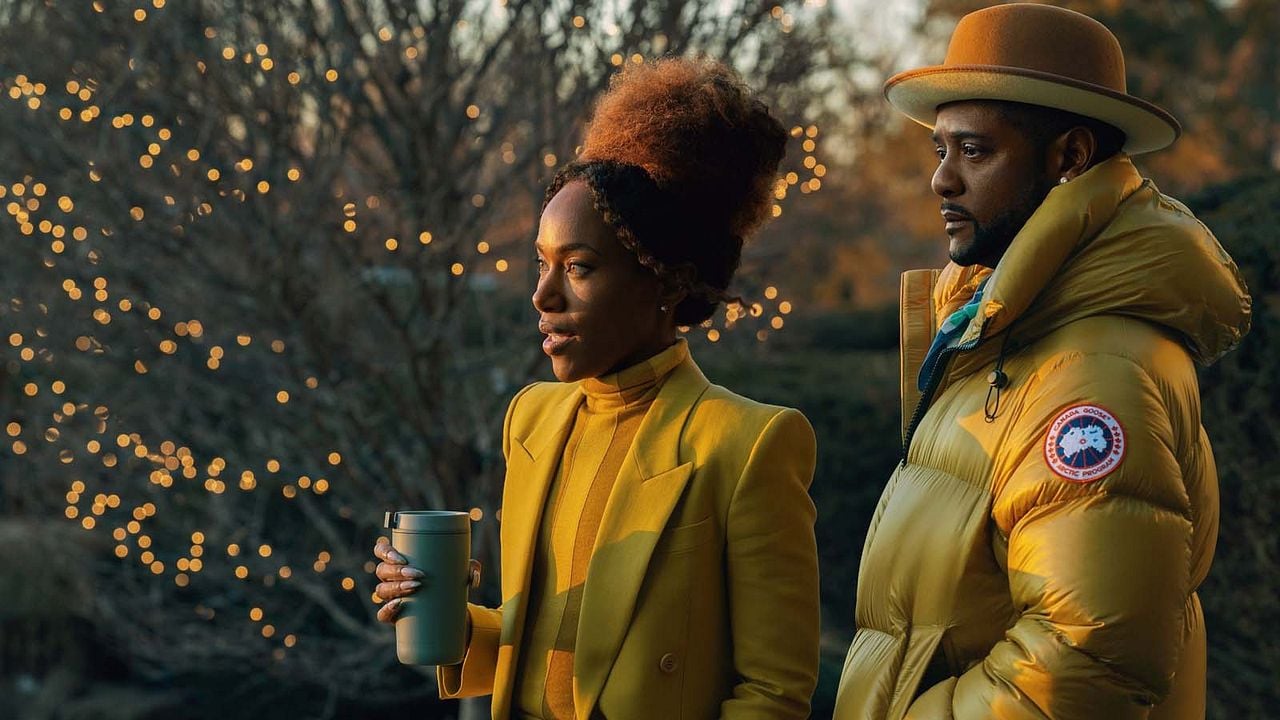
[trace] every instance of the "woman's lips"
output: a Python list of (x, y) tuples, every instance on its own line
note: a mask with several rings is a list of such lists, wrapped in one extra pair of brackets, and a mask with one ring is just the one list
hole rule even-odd
[(559, 355), (566, 351), (569, 345), (577, 340), (577, 335), (552, 333), (547, 335), (542, 344), (543, 349), (546, 354), (550, 356)]
[(579, 337), (575, 333), (563, 327), (558, 327), (545, 322), (539, 324), (539, 331), (546, 335), (542, 345), (544, 352), (551, 357), (562, 353)]

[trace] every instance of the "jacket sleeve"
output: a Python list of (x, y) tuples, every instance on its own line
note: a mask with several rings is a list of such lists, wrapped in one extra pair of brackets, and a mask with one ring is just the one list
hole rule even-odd
[[(1027, 407), (1019, 410), (995, 469), (996, 489), (993, 517), (1001, 539), (1007, 541), (1007, 569), (1015, 620), (984, 660), (923, 693), (910, 708), (908, 718), (1050, 718), (1068, 720), (1105, 717), (1119, 720), (1143, 718), (1167, 695), (1181, 649), (1183, 616), (1190, 590), (1191, 509), (1174, 452), (1177, 440), (1163, 388), (1130, 359), (1107, 355), (1078, 355), (1041, 368), (1038, 388), (1029, 391)], [(1068, 410), (1080, 404), (1101, 408), (1120, 424), (1123, 453), (1118, 465), (1102, 477), (1070, 481), (1053, 470), (1048, 451), (1062, 434), (1051, 426)]]
[(468, 604), (468, 620), (470, 624), (470, 636), (465, 656), (462, 663), (450, 666), (439, 666), (436, 671), (440, 697), (444, 699), (456, 699), (492, 694), (496, 670), (502, 623), (502, 610)]
[(721, 704), (721, 717), (726, 720), (753, 718), (808, 718), (810, 698), (816, 684), (819, 654), (819, 584), (814, 526), (816, 511), (808, 493), (815, 465), (816, 441), (808, 421), (796, 410), (784, 410), (772, 418), (756, 441), (730, 503), (727, 527), (727, 578), (734, 667), (738, 680), (731, 698)]
[[(440, 697), (446, 699), (455, 699), (492, 694), (496, 671), (502, 624), (502, 608), (494, 609), (468, 603), (469, 638), (467, 649), (462, 663), (450, 666), (438, 666), (437, 671), (437, 681)], [(518, 402), (536, 383), (522, 389), (512, 400), (508, 407), (503, 424), (502, 446), (504, 461), (509, 457), (512, 424)]]

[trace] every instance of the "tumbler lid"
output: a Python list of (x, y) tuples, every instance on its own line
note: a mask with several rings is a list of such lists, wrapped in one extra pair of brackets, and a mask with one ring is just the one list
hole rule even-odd
[(384, 516), (384, 527), (401, 531), (450, 534), (468, 532), (470, 528), (470, 513), (454, 511), (416, 510), (412, 511), (386, 512)]

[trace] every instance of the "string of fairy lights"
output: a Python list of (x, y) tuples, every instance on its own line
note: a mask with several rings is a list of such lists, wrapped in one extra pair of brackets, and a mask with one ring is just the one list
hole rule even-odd
[[(33, 415), (5, 421), (4, 430), (10, 453), (24, 457), (41, 441), (52, 448), (72, 442), (66, 426), (82, 417), (89, 435), (82, 448), (63, 446), (56, 455), (70, 476), (62, 515), (88, 532), (109, 533), (113, 555), (183, 589), (210, 571), (226, 572), (239, 581), (259, 580), (268, 587), (294, 580), (298, 571), (265, 538), (213, 537), (193, 526), (178, 547), (161, 549), (151, 527), (162, 510), (151, 498), (135, 503), (92, 477), (114, 472), (130, 478), (137, 467), (146, 474), (148, 492), (188, 491), (196, 486), (211, 496), (276, 488), (284, 500), (328, 496), (337, 488), (329, 476), (342, 470), (344, 459), (336, 449), (313, 461), (310, 473), (287, 473), (279, 458), (264, 458), (235, 469), (220, 454), (200, 459), (192, 449), (173, 438), (147, 438), (123, 426), (105, 403), (93, 399), (97, 387), (74, 388), (60, 378), (36, 378), (22, 383), (22, 397), (50, 405), (47, 423)], [(286, 340), (208, 326), (197, 317), (174, 318), (148, 299), (121, 295), (106, 271), (80, 279), (58, 269), (81, 258), (94, 267), (104, 259), (95, 237), (109, 238), (151, 220), (144, 204), (131, 204), (115, 224), (79, 221), (75, 190), (50, 187), (56, 182), (27, 175), (0, 183), (0, 202), (21, 236), (46, 242), (49, 253), (40, 260), (73, 309), (83, 307), (91, 328), (125, 324), (159, 340), (145, 345), (159, 354), (134, 350), (133, 371), (141, 377), (183, 352), (197, 352), (212, 374), (257, 343), (279, 356), (289, 351)], [(213, 215), (221, 202), (247, 202), (287, 184), (306, 183), (302, 167), (288, 166), (278, 178), (264, 175), (256, 158), (244, 156), (226, 168), (215, 165), (199, 147), (178, 144), (178, 133), (153, 113), (105, 107), (98, 99), (100, 79), (79, 77), (47, 82), (19, 74), (0, 80), (0, 91), (37, 121), (46, 114), (61, 123), (105, 124), (141, 145), (134, 161), (139, 171), (204, 179), (207, 194), (189, 207), (187, 227)], [(393, 256), (430, 250), (438, 236), (427, 228), (399, 234), (371, 233), (386, 203), (377, 195), (343, 198), (334, 220), (343, 233)], [(759, 343), (783, 328), (794, 307), (777, 286), (769, 285), (757, 301), (731, 304), (698, 329), (709, 343), (720, 342), (724, 334), (750, 324)], [(804, 151), (801, 166), (780, 176), (773, 187), (772, 217), (780, 217), (789, 195), (819, 192), (828, 169), (817, 159), (818, 126), (792, 126), (790, 133)], [(284, 72), (289, 85), (298, 86), (316, 71), (303, 67), (287, 70), (265, 41), (248, 47), (223, 44), (212, 62), (195, 60), (201, 74), (217, 72), (218, 62), (254, 66), (263, 74)], [(56, 358), (69, 348), (53, 347), (42, 324), (0, 336), (15, 361), (56, 373)], [(472, 254), (447, 265), (450, 276), (514, 273), (524, 265), (506, 258), (488, 239), (475, 243)], [(280, 661), (299, 641), (298, 632), (269, 617), (261, 603), (254, 603), (242, 615), (256, 634), (272, 644), (272, 657)], [(296, 555), (300, 565), (346, 593), (369, 584), (374, 562), (365, 561), (360, 582), (349, 573), (333, 573), (331, 549)], [(322, 384), (315, 374), (304, 377), (300, 387), (274, 388), (270, 400), (282, 406)], [(113, 352), (91, 331), (76, 335), (70, 348), (91, 357)], [(153, 0), (132, 12), (133, 21), (144, 24), (166, 8), (166, 0)], [(494, 145), (498, 160), (509, 166), (517, 162), (517, 144), (506, 141)], [(92, 184), (114, 181), (93, 160), (85, 160), (84, 172)], [(415, 27), (412, 42), (402, 50), (406, 60), (417, 60), (425, 33)], [(642, 54), (613, 53), (608, 60), (615, 68), (647, 60)], [(779, 5), (770, 14), (789, 33), (796, 19)], [(484, 122), (486, 109), (473, 103), (462, 112), (470, 123)], [(32, 304), (17, 296), (9, 300), (10, 313), (36, 311)], [(319, 74), (327, 84), (340, 81), (343, 70), (328, 67)], [(544, 168), (555, 168), (562, 159), (547, 150), (539, 158)], [(199, 601), (195, 614), (212, 621), (218, 610)], [(467, 200), (477, 210), (485, 208), (489, 198), (478, 191)], [(176, 209), (180, 200), (164, 192), (155, 204)], [(377, 30), (377, 40), (389, 44), (397, 34), (385, 27)], [(576, 31), (588, 28), (586, 18), (575, 15), (569, 22)], [(219, 31), (208, 26), (202, 35), (216, 47)], [(93, 471), (73, 472), (72, 467), (88, 458)], [(97, 14), (108, 11), (103, 0), (91, 4)], [(483, 509), (472, 508), (472, 520), (482, 520)], [(47, 318), (49, 307), (40, 302), (37, 313)], [(371, 591), (370, 602), (383, 602)]]
[[(160, 512), (154, 502), (141, 502), (129, 509), (117, 492), (92, 492), (83, 478), (72, 478), (65, 496), (64, 516), (89, 532), (112, 525), (113, 554), (122, 561), (132, 557), (157, 577), (169, 573), (176, 587), (185, 588), (205, 569), (205, 534), (199, 529), (190, 532), (191, 545), (166, 565), (145, 525)], [(40, 432), (40, 423), (32, 421), (30, 430), (17, 420), (6, 422), (5, 430), (13, 455), (26, 455), (34, 434), (54, 446), (64, 438), (60, 427), (80, 413), (92, 413), (94, 437), (86, 442), (83, 449), (106, 469), (118, 468), (129, 455), (150, 466), (149, 483), (165, 490), (175, 487), (175, 475), (194, 481), (202, 474), (193, 451), (166, 438), (151, 448), (138, 433), (120, 432), (110, 439), (111, 411), (106, 405), (64, 400), (50, 413), (50, 424)], [(74, 242), (85, 242), (90, 234), (83, 225), (71, 227), (37, 215), (44, 206), (69, 216), (75, 211), (75, 201), (65, 194), (46, 204), (43, 199), (50, 196), (47, 185), (31, 178), (0, 187), (0, 199), (12, 198), (6, 208), (22, 235), (43, 235), (50, 239), (50, 251), (58, 256), (67, 250), (63, 238), (69, 235)], [(120, 316), (133, 314), (159, 324), (165, 315), (157, 305), (125, 297), (112, 304), (109, 278), (100, 275), (92, 279), (92, 289), (81, 287), (74, 278), (64, 278), (59, 286), (70, 302), (91, 301), (91, 320), (103, 326), (112, 324), (112, 309)], [(56, 353), (40, 343), (49, 333), (39, 326), (30, 335), (9, 332), (6, 343), (21, 362), (53, 364)], [(198, 318), (174, 322), (171, 335), (158, 342), (159, 360), (179, 353), (179, 339), (198, 346), (208, 331)], [(23, 384), (22, 395), (33, 400), (45, 393), (58, 400), (92, 393), (78, 393), (60, 378), (43, 383), (33, 379)], [(280, 486), (282, 497), (293, 500), (302, 491), (323, 497), (331, 488), (328, 478), (302, 475)], [(222, 457), (212, 457), (204, 468), (203, 490), (218, 496), (229, 489), (223, 474), (229, 465)], [(226, 557), (237, 559), (231, 571), (237, 579), (248, 580), (251, 573), (237, 542), (226, 545)], [(81, 353), (104, 354), (104, 348), (93, 336), (85, 334), (77, 336), (72, 347)], [(207, 368), (214, 372), (230, 357), (221, 343), (208, 348)], [(258, 489), (258, 475), (251, 469), (243, 469), (234, 483), (244, 493)], [(283, 659), (283, 650), (297, 644), (296, 633), (282, 633), (273, 655)], [(324, 550), (317, 553), (312, 571), (324, 575), (332, 554)], [(251, 333), (236, 333), (229, 344), (246, 349), (254, 342)], [(245, 551), (266, 560), (274, 551), (267, 541)], [(68, 466), (76, 462), (76, 452), (66, 447), (58, 453), (59, 462)], [(261, 465), (269, 475), (281, 472), (281, 463), (273, 457)], [(282, 581), (291, 578), (292, 569), (282, 563), (271, 572)], [(340, 452), (329, 452), (323, 462), (336, 469), (343, 461)], [(348, 574), (336, 581), (344, 591), (354, 591), (357, 583)], [(149, 373), (148, 361), (138, 357), (132, 367), (139, 376)], [(277, 635), (274, 624), (260, 624), (261, 636), (269, 639)], [(273, 397), (279, 405), (290, 402), (290, 391), (281, 388)], [(270, 340), (271, 351), (280, 355), (287, 349), (282, 339)], [(250, 612), (251, 622), (261, 623), (264, 609), (255, 606)], [(214, 610), (199, 604), (196, 614), (212, 620)], [(312, 375), (303, 381), (306, 389), (317, 389), (320, 381)], [(133, 207), (128, 215), (138, 223), (145, 218), (140, 208)], [(116, 127), (129, 127), (130, 115), (117, 116)], [(10, 300), (12, 311), (23, 310), (24, 302), (18, 297)], [(40, 89), (18, 77), (32, 94)], [(239, 165), (246, 170), (252, 164), (247, 158)], [(143, 126), (152, 124), (144, 115)]]

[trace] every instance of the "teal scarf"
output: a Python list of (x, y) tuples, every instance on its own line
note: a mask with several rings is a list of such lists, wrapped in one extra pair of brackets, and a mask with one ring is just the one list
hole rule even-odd
[(978, 311), (987, 279), (984, 279), (975, 291), (973, 296), (969, 302), (949, 316), (937, 332), (918, 374), (917, 387), (921, 392), (925, 392), (930, 378), (943, 350), (956, 344)]

